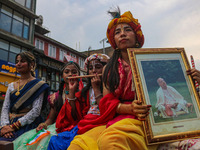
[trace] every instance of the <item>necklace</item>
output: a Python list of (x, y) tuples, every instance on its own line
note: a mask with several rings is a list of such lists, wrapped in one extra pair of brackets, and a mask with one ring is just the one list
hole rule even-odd
[(22, 90), (29, 80), (29, 78), (20, 89), (19, 87), (20, 83), (20, 79), (18, 82), (18, 89), (16, 93), (14, 94), (17, 96), (21, 93), (18, 91)]
[(66, 86), (64, 89), (66, 95), (70, 94), (68, 93), (70, 92), (66, 90)]
[(65, 94), (68, 95), (69, 93), (70, 92), (65, 90)]
[(69, 93), (69, 91), (66, 91), (66, 87), (63, 91), (62, 97), (63, 99), (63, 104), (64, 104), (66, 99), (66, 95), (70, 94)]

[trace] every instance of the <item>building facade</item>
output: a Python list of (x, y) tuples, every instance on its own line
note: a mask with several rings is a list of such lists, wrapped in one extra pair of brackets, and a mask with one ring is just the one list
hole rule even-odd
[(35, 27), (35, 31), (34, 42), (35, 48), (34, 53), (37, 57), (38, 73), (38, 78), (39, 78), (48, 83), (49, 83), (52, 92), (54, 92), (58, 90), (59, 86), (60, 76), (60, 72), (65, 62), (72, 61), (78, 63), (81, 69), (81, 75), (86, 74), (86, 72), (84, 69), (84, 61), (87, 56), (53, 39), (45, 35), (49, 32), (46, 28), (41, 25), (43, 24), (36, 24)]
[[(15, 62), (15, 58), (17, 54), (23, 51), (30, 51), (36, 56), (37, 64), (36, 73), (36, 77), (41, 79), (49, 83), (52, 92), (56, 91), (59, 87), (60, 75), (60, 70), (65, 62), (73, 60), (79, 64), (81, 68), (81, 74), (87, 74), (83, 67), (84, 61), (87, 56), (51, 38), (46, 35), (49, 31), (42, 26), (42, 17), (35, 14), (36, 6), (36, 0), (0, 0), (0, 100), (3, 100), (9, 83), (13, 82), (19, 79), (19, 75), (16, 73)], [(37, 21), (35, 25), (36, 18)]]
[(35, 15), (36, 1), (37, 0), (0, 0), (0, 99), (4, 99), (5, 94), (8, 84), (18, 79), (19, 77), (16, 73), (15, 62), (15, 58), (16, 54), (21, 52), (24, 51), (33, 51), (34, 47), (33, 43), (34, 37), (34, 27), (35, 19), (39, 17)]
[(100, 49), (86, 51), (82, 52), (84, 54), (88, 56), (89, 56), (95, 53), (99, 53), (103, 54), (104, 53), (110, 57), (111, 57), (114, 51), (114, 50), (111, 46), (109, 47), (108, 47)]

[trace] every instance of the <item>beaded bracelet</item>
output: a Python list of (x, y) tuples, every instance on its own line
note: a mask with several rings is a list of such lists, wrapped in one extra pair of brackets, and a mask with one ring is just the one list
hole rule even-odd
[(67, 97), (68, 102), (73, 101), (74, 101), (78, 98), (77, 97), (73, 98), (69, 98)]
[(98, 97), (103, 96), (103, 94), (100, 94), (96, 96), (95, 99), (100, 98)]

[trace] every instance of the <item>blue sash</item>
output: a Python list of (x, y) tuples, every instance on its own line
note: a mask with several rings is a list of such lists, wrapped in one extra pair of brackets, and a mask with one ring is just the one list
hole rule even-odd
[[(47, 102), (47, 97), (49, 94), (50, 86), (49, 88), (48, 84), (38, 79), (34, 79), (25, 85), (24, 88), (19, 91), (21, 93), (17, 96), (14, 94), (18, 91), (16, 90), (12, 91), (10, 94), (10, 112), (13, 113), (17, 113), (21, 110), (22, 110), (31, 104), (32, 104), (35, 99), (43, 92), (44, 92), (43, 105)], [(5, 138), (0, 136), (0, 142), (1, 140), (8, 141), (12, 141), (14, 140), (22, 134), (28, 131), (37, 127), (40, 123), (44, 121), (42, 117), (40, 116), (39, 116), (30, 124), (28, 124), (20, 128), (20, 129), (13, 133), (15, 137), (11, 138)], [(12, 119), (10, 123), (16, 122), (20, 117), (16, 117)]]
[(14, 94), (18, 91), (16, 90), (12, 91), (10, 95), (10, 112), (13, 113), (13, 112), (17, 113), (21, 110), (25, 108), (31, 104), (32, 104), (35, 99), (43, 92), (45, 91), (44, 96), (44, 97), (43, 101), (45, 102), (47, 101), (47, 97), (49, 93), (49, 88), (48, 84), (43, 81), (42, 81), (38, 79), (34, 79), (25, 85), (24, 88), (19, 91), (21, 93), (17, 96)]
[(48, 149), (46, 150), (65, 150), (69, 147), (71, 142), (77, 134), (78, 130), (78, 126), (75, 126), (74, 128), (69, 131), (62, 132), (60, 133), (56, 136), (52, 136), (49, 142)]

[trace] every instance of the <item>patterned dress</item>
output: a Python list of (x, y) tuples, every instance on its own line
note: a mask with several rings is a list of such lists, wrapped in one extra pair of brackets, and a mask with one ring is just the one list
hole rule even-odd
[[(23, 134), (14, 141), (13, 142), (14, 146), (14, 150), (28, 150), (26, 149), (33, 150), (46, 150), (50, 139), (53, 135), (57, 135), (56, 129), (55, 127), (55, 123), (53, 124), (48, 126), (47, 129), (49, 132), (50, 130), (50, 134), (46, 136), (40, 140), (36, 143), (32, 145), (26, 145), (30, 139), (36, 135), (36, 129), (31, 130), (28, 132)], [(50, 105), (51, 108), (54, 108), (54, 105), (55, 101), (58, 97), (58, 92), (56, 93), (54, 93), (48, 97), (48, 101)]]
[(1, 118), (1, 126), (10, 125), (14, 123), (15, 122), (20, 121), (21, 123), (21, 127), (13, 133), (15, 137), (9, 138), (5, 138), (0, 136), (0, 140), (7, 141), (12, 141), (19, 137), (22, 134), (36, 127), (42, 122), (43, 122), (43, 119), (40, 114), (42, 109), (43, 104), (46, 102), (49, 91), (49, 86), (44, 82), (38, 79), (34, 79), (27, 83), (23, 88), (18, 91), (17, 89), (14, 89), (14, 83), (10, 83), (8, 87), (3, 105), (2, 109)]

